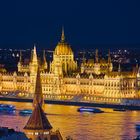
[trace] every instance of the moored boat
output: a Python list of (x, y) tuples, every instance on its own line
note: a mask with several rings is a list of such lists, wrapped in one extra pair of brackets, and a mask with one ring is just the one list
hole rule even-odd
[(81, 107), (76, 110), (79, 112), (86, 112), (99, 113), (103, 113), (105, 111), (102, 111), (102, 110), (98, 108), (86, 107)]
[(123, 108), (121, 109), (117, 108), (114, 108), (113, 111), (119, 111), (124, 112), (127, 111)]
[(6, 113), (6, 114), (9, 113), (11, 114), (12, 112), (12, 114), (15, 113), (15, 109), (16, 111), (15, 106), (6, 104), (0, 104), (0, 113), (3, 113), (1, 114)]
[(24, 110), (20, 110), (19, 113), (21, 115), (31, 115), (32, 114), (32, 110), (28, 109), (22, 109)]
[(0, 110), (15, 110), (15, 106), (6, 104), (0, 104)]
[(15, 108), (15, 106), (14, 105), (4, 104), (0, 104), (0, 108), (5, 108), (3, 107), (8, 108), (16, 109)]
[(135, 126), (137, 130), (140, 130), (140, 124), (136, 124)]

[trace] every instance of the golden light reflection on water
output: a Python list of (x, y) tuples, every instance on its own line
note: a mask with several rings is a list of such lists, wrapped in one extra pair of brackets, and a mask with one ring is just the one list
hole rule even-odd
[[(59, 129), (64, 137), (71, 135), (74, 139), (79, 140), (102, 140), (100, 139), (107, 140), (131, 140), (136, 137), (136, 135), (140, 134), (140, 133), (135, 130), (135, 124), (139, 122), (140, 122), (140, 111), (132, 111), (120, 112), (116, 112), (111, 109), (102, 109), (106, 112), (101, 114), (81, 113), (77, 112), (77, 107), (73, 106), (53, 105), (45, 105), (45, 112), (49, 114), (47, 116), (54, 129)], [(0, 125), (3, 126), (7, 126), (22, 131), (24, 126), (26, 123), (29, 117), (19, 116), (18, 114), (18, 110), (25, 109), (32, 109), (32, 104), (30, 103), (7, 102), (6, 102), (0, 102), (0, 103), (4, 103), (11, 104), (15, 105), (17, 110), (16, 115), (0, 115)]]

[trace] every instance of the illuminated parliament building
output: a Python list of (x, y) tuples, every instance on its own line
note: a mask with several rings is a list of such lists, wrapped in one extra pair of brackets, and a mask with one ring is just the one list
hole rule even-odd
[(135, 71), (127, 72), (121, 71), (121, 67), (120, 64), (117, 71), (113, 71), (113, 65), (111, 60), (110, 51), (108, 54), (108, 59), (106, 60), (102, 59), (98, 57), (98, 50), (96, 49), (95, 55), (94, 59), (87, 60), (83, 60), (80, 66), (77, 65), (77, 61), (74, 58), (74, 54), (70, 45), (65, 40), (64, 30), (62, 30), (61, 38), (56, 47), (53, 53), (53, 59), (51, 62), (47, 62), (44, 51), (43, 60), (39, 61), (36, 50), (36, 46), (35, 45), (31, 53), (31, 59), (28, 65), (24, 65), (23, 61), (22, 54), (20, 54), (20, 58), (17, 66), (19, 71), (13, 73), (3, 72), (0, 73), (0, 92), (6, 93), (7, 92), (14, 92), (19, 91), (19, 96), (24, 97), (33, 97), (33, 93), (35, 92), (35, 88), (36, 78), (38, 66), (40, 66), (40, 72), (42, 87), (42, 91), (44, 99), (55, 100), (77, 101), (100, 102), (108, 102), (120, 103), (124, 100), (129, 98), (130, 99), (135, 99), (139, 98), (140, 82), (140, 70), (137, 66)]

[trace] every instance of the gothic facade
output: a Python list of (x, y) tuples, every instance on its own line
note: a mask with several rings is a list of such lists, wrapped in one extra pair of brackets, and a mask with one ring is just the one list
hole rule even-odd
[(33, 93), (34, 93), (35, 89), (36, 78), (38, 65), (40, 65), (41, 73), (42, 92), (45, 99), (62, 100), (85, 101), (94, 101), (99, 102), (97, 101), (110, 102), (119, 102), (123, 99), (132, 98), (130, 99), (139, 98), (140, 82), (140, 70), (136, 69), (135, 71), (129, 72), (122, 72), (120, 65), (117, 71), (113, 71), (113, 65), (111, 61), (110, 51), (108, 54), (108, 61), (99, 59), (98, 54), (98, 50), (96, 50), (95, 56), (95, 60), (83, 61), (80, 67), (80, 72), (76, 70), (78, 69), (77, 63), (74, 59), (74, 54), (72, 50), (70, 45), (65, 41), (64, 31), (63, 30), (60, 42), (57, 45), (53, 53), (53, 60), (50, 64), (50, 66), (48, 69), (48, 64), (44, 55), (42, 64), (39, 62), (37, 56), (36, 47), (34, 46), (32, 53), (30, 62), (27, 66), (22, 63), (22, 55), (20, 55), (20, 59), (18, 65), (18, 71), (13, 73), (3, 72), (0, 73), (0, 91), (6, 94), (7, 92), (18, 91), (20, 92), (19, 96), (23, 96), (32, 97)]

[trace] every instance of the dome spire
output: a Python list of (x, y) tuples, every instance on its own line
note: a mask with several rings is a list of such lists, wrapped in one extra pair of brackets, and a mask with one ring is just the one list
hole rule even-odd
[(64, 28), (63, 26), (62, 28), (62, 33), (61, 38), (61, 42), (64, 42), (65, 41)]
[(33, 52), (36, 56), (36, 44), (34, 44), (34, 47)]

